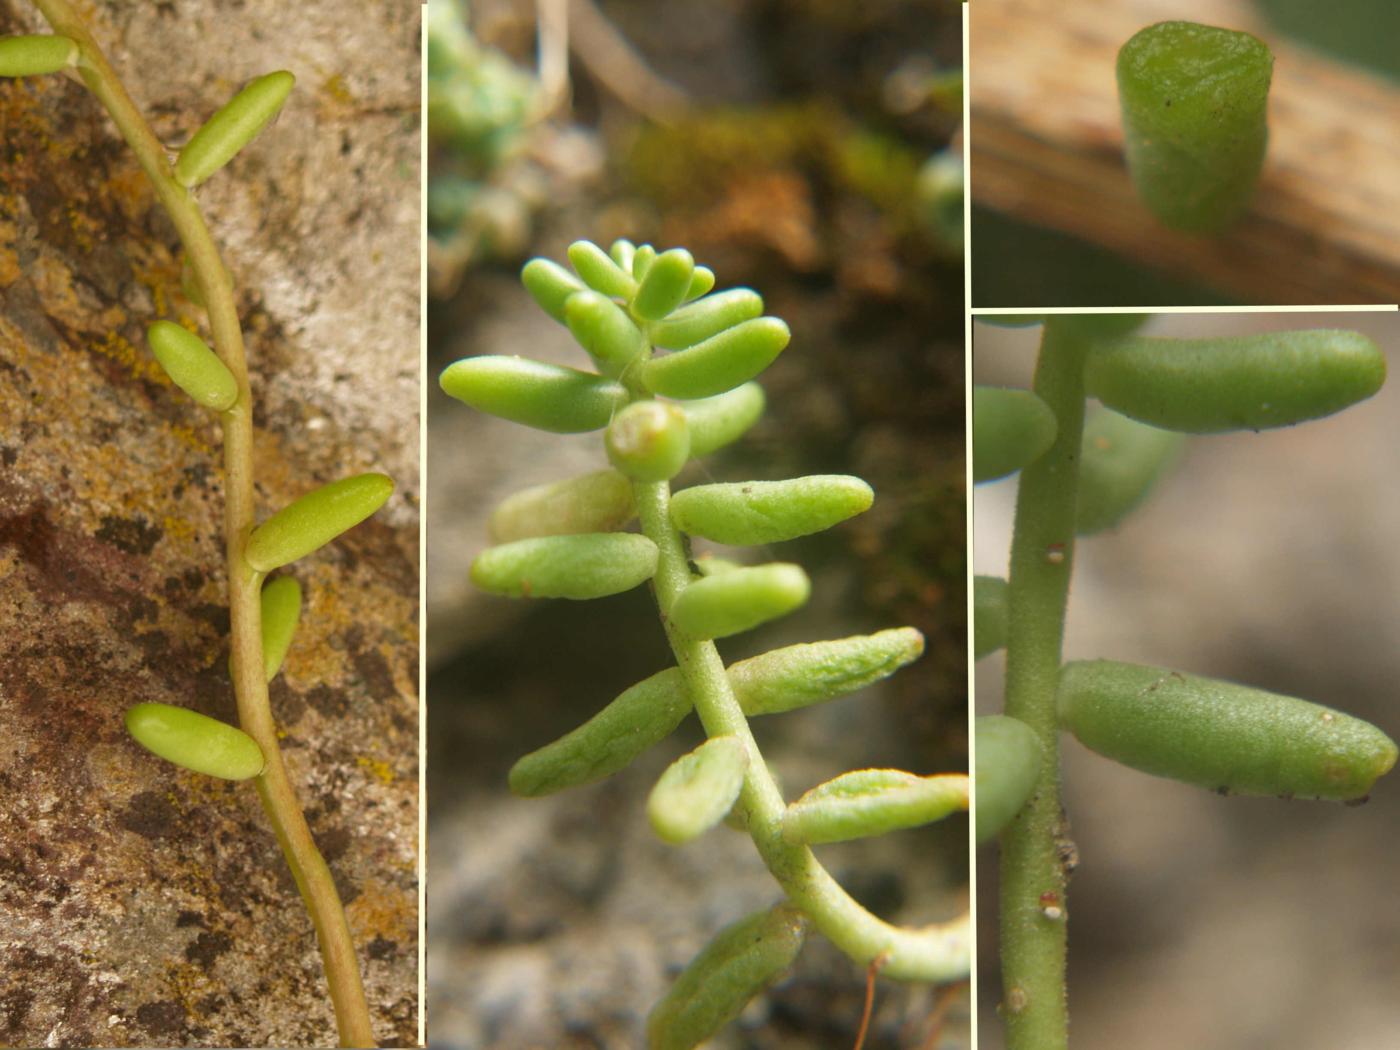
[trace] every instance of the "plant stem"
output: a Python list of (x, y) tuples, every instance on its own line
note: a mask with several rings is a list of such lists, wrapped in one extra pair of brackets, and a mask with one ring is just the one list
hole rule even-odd
[(903, 929), (884, 922), (851, 898), (822, 866), (808, 847), (787, 842), (780, 833), (786, 804), (761, 755), (713, 641), (689, 638), (669, 621), (667, 611), (692, 578), (682, 536), (669, 519), (669, 483), (634, 483), (634, 493), (643, 531), (661, 551), (653, 586), (667, 636), (693, 703), (708, 736), (733, 735), (743, 742), (751, 757), (738, 803), (759, 853), (792, 902), (843, 952), (864, 966), (883, 956), (881, 975), (908, 980), (938, 982), (961, 979), (968, 974), (971, 933), (967, 916), (917, 929)]
[(341, 1047), (376, 1046), (348, 923), (327, 864), (315, 844), (283, 764), (270, 705), (262, 653), (260, 591), (263, 577), (244, 561), (243, 548), (256, 520), (252, 462), (253, 444), (252, 404), (244, 348), (230, 279), (200, 211), (189, 191), (177, 183), (164, 146), (154, 135), (96, 43), (67, 0), (33, 0), (54, 31), (75, 41), (80, 53), (78, 71), (86, 85), (107, 110), (154, 187), (157, 196), (175, 226), (205, 300), (215, 350), (236, 378), (239, 394), (235, 406), (220, 414), (224, 440), (226, 553), (231, 623), (232, 675), (241, 727), (257, 741), (266, 759), (266, 770), (255, 780), (258, 793), (315, 927), (334, 1009)]
[[(1053, 447), (1020, 474), (1010, 566), (1005, 712), (1029, 725), (1042, 743), (1043, 757), (1039, 781), (1028, 805), (1001, 836), (1000, 942), (1004, 991), (1003, 1007), (1010, 1050), (1064, 1050), (1068, 1043), (1065, 979), (1067, 909), (1067, 870), (1059, 849), (1068, 833), (1059, 797), (1059, 761), (1056, 698), (1066, 606), (1073, 561), (1078, 474), (1084, 414), (1084, 367), (1089, 345), (1051, 317), (1046, 324), (1032, 389), (1055, 414), (1058, 430)], [(1051, 903), (1061, 911), (1048, 917), (1045, 908)]]

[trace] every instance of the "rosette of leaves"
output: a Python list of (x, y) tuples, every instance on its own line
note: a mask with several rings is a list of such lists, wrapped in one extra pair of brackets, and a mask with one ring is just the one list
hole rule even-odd
[(433, 153), (426, 201), (429, 233), (457, 268), (481, 257), (516, 249), (529, 227), (529, 214), (535, 203), (523, 190), (531, 181), (520, 176), (518, 157), (524, 146), (538, 91), (537, 82), (503, 55), (480, 44), (469, 31), (461, 6), (454, 0), (435, 0), (427, 6), (427, 121)]
[(512, 597), (598, 598), (650, 582), (676, 663), (629, 688), (576, 730), (520, 759), (509, 774), (513, 792), (534, 797), (616, 773), (696, 712), (708, 740), (667, 768), (650, 795), (646, 811), (658, 836), (671, 843), (687, 842), (724, 822), (744, 828), (786, 894), (786, 901), (727, 928), (693, 961), (648, 1019), (648, 1037), (653, 1048), (691, 1048), (710, 1036), (791, 965), (809, 927), (816, 927), (858, 964), (879, 963), (883, 975), (914, 981), (951, 981), (968, 973), (968, 920), (913, 929), (894, 927), (863, 909), (821, 866), (810, 847), (924, 824), (967, 808), (968, 777), (873, 769), (844, 773), (787, 805), (759, 751), (747, 719), (820, 703), (877, 681), (920, 656), (924, 639), (912, 628), (786, 647), (726, 666), (714, 642), (793, 611), (806, 601), (811, 585), (799, 565), (783, 562), (743, 566), (708, 558), (704, 571), (689, 559), (692, 536), (738, 546), (774, 544), (824, 530), (870, 507), (874, 493), (860, 478), (826, 475), (776, 481), (706, 484), (672, 491), (671, 482), (688, 461), (737, 440), (762, 415), (765, 394), (754, 380), (788, 345), (790, 331), (780, 319), (763, 315), (763, 299), (749, 288), (712, 292), (715, 276), (681, 248), (661, 252), (620, 240), (607, 251), (583, 240), (568, 249), (572, 271), (542, 258), (526, 264), (521, 279), (540, 306), (569, 329), (594, 366), (585, 372), (515, 357), (477, 356), (449, 365), (440, 379), (445, 392), (484, 412), (558, 432), (602, 431), (609, 468), (507, 498), (492, 518), (493, 545), (474, 561), (471, 577), (482, 589)]
[(974, 480), (988, 481), (1020, 472), (1009, 578), (977, 576), (974, 596), (976, 656), (1006, 651), (1005, 711), (976, 720), (978, 841), (1001, 837), (1000, 947), (1005, 1022), (1010, 1050), (1053, 1050), (1067, 1046), (1065, 975), (1068, 849), (1059, 797), (1059, 734), (1067, 731), (1092, 751), (1142, 772), (1191, 783), (1214, 792), (1356, 802), (1396, 763), (1396, 746), (1383, 731), (1362, 720), (1300, 699), (1178, 671), (1107, 660), (1062, 663), (1061, 640), (1077, 539), (1114, 527), (1144, 501), (1175, 460), (1186, 436), (1278, 428), (1330, 415), (1376, 394), (1385, 379), (1385, 356), (1371, 340), (1355, 332), (1323, 330), (1208, 339), (1165, 339), (1139, 336), (1140, 314), (995, 318), (1044, 326), (1032, 390), (974, 389)]

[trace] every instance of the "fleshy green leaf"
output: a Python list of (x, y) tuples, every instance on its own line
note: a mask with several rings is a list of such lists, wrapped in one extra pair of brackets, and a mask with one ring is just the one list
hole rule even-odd
[(749, 762), (749, 752), (738, 736), (722, 735), (711, 738), (691, 752), (672, 763), (658, 780), (648, 799), (648, 817), (656, 834), (670, 844), (682, 844), (699, 836), (723, 820), (739, 796)]
[(570, 296), (584, 290), (584, 285), (562, 267), (550, 260), (542, 258), (535, 258), (526, 263), (521, 272), (522, 283), (539, 305), (552, 317), (561, 323), (565, 323), (565, 305)]
[(841, 639), (794, 645), (777, 649), (732, 664), (727, 671), (734, 692), (747, 716), (778, 713), (841, 697), (884, 678), (917, 659), (924, 651), (924, 636), (914, 628), (903, 627)]
[(716, 282), (716, 277), (712, 270), (704, 266), (696, 266), (688, 289), (685, 298), (687, 302), (697, 299), (712, 290)]
[(805, 940), (807, 921), (800, 911), (788, 903), (757, 913), (722, 930), (691, 962), (647, 1018), (648, 1050), (693, 1050), (739, 1014), (748, 1002), (790, 969)]
[(790, 334), (787, 324), (776, 318), (763, 317), (743, 322), (685, 350), (649, 359), (638, 367), (638, 374), (643, 385), (655, 394), (682, 399), (706, 398), (730, 390), (755, 377), (767, 368), (789, 342)]
[(236, 403), (238, 396), (237, 382), (228, 367), (203, 340), (179, 324), (162, 320), (149, 325), (147, 335), (153, 352), (172, 382), (202, 406), (218, 411), (225, 411)]
[(1145, 499), (1152, 488), (1176, 460), (1184, 442), (1182, 435), (1143, 424), (1105, 408), (1090, 414), (1084, 426), (1080, 464), (1076, 527), (1079, 534), (1090, 535), (1113, 527)]
[(682, 722), (692, 707), (678, 668), (668, 668), (630, 687), (585, 723), (559, 739), (519, 759), (509, 773), (509, 789), (519, 796), (536, 797), (597, 780), (622, 770), (643, 752), (666, 737)]
[(785, 614), (802, 605), (810, 594), (810, 582), (800, 566), (787, 563), (772, 564), (740, 569), (692, 581), (677, 597), (669, 611), (669, 618), (682, 631), (696, 639), (720, 638), (745, 631)]
[(893, 769), (869, 769), (846, 773), (807, 792), (786, 809), (782, 822), (783, 838), (794, 844), (822, 844), (863, 838), (927, 824), (968, 808), (968, 777), (962, 774), (921, 776)]
[(1119, 51), (1117, 75), (1128, 166), (1142, 202), (1168, 227), (1195, 232), (1213, 232), (1222, 229), (1242, 212), (1250, 199), (1264, 159), (1268, 137), (1266, 114), (1273, 58), (1266, 44), (1249, 34), (1181, 21), (1166, 21), (1137, 32)]
[(1009, 611), (1007, 581), (999, 577), (977, 575), (974, 579), (974, 657), (979, 659), (1004, 647), (1007, 639)]
[(820, 475), (780, 481), (700, 485), (674, 493), (670, 508), (672, 522), (682, 531), (728, 545), (759, 545), (779, 542), (821, 531), (867, 510), (873, 502), (874, 491), (860, 478), (843, 475)]
[(763, 300), (756, 292), (746, 288), (738, 288), (711, 295), (690, 304), (647, 326), (648, 336), (655, 345), (670, 350), (682, 350), (697, 344), (745, 321), (759, 317), (763, 311)]
[(473, 562), (470, 579), (481, 589), (509, 597), (591, 599), (627, 591), (655, 574), (658, 556), (656, 545), (644, 536), (628, 533), (602, 533), (540, 537), (520, 540), (485, 549)]
[(651, 244), (643, 244), (637, 248), (634, 254), (631, 275), (638, 281), (643, 280), (657, 256), (655, 249)]
[(1058, 425), (1051, 409), (1032, 391), (979, 386), (974, 388), (973, 417), (973, 482), (991, 481), (1018, 471), (1038, 459), (1053, 445)]
[(637, 292), (637, 283), (630, 274), (623, 271), (611, 257), (592, 242), (582, 240), (571, 244), (567, 251), (568, 257), (578, 275), (590, 288), (606, 296), (630, 300)]
[(609, 250), (609, 255), (616, 264), (625, 272), (630, 274), (637, 247), (628, 239), (619, 239), (614, 242)]
[(0, 76), (13, 77), (37, 76), (57, 72), (76, 63), (79, 55), (77, 44), (67, 37), (49, 34), (19, 35), (0, 38)]
[(191, 710), (161, 703), (138, 703), (125, 712), (125, 727), (136, 742), (158, 756), (186, 769), (227, 780), (245, 780), (259, 775), (266, 764), (258, 743), (241, 729)]
[(1199, 340), (1181, 340), (1135, 337), (1097, 346), (1087, 359), (1086, 380), (1087, 391), (1109, 407), (1140, 422), (1170, 430), (1197, 433), (1278, 427), (1327, 416), (1373, 395), (1380, 389), (1386, 374), (1385, 357), (1372, 340), (1354, 331), (1316, 330)]
[(512, 356), (486, 355), (459, 360), (448, 367), (439, 379), (445, 393), (477, 409), (518, 423), (553, 432), (570, 433), (601, 429), (628, 400), (627, 390), (616, 381), (576, 370)]
[(644, 357), (649, 349), (646, 337), (625, 311), (609, 298), (597, 292), (586, 290), (570, 295), (565, 306), (565, 320), (572, 334), (606, 374), (618, 377), (631, 365)]
[(253, 79), (202, 126), (181, 151), (175, 166), (175, 177), (184, 187), (193, 188), (206, 180), (224, 166), (274, 119), (294, 86), (295, 78), (289, 71), (277, 71)]
[(493, 542), (500, 543), (540, 536), (619, 531), (636, 515), (631, 483), (615, 470), (605, 469), (593, 473), (520, 491), (504, 499), (491, 516), (490, 531)]
[(1106, 661), (1069, 662), (1062, 671), (1058, 694), (1060, 721), (1086, 747), (1134, 769), (1227, 793), (1344, 800), (1364, 798), (1377, 778), (1394, 766), (1397, 746), (1380, 730), (1366, 722), (1313, 703), (1228, 682), (1197, 677), (1158, 668)]
[(692, 458), (706, 455), (738, 439), (761, 417), (765, 407), (765, 397), (762, 387), (754, 382), (749, 382), (713, 397), (685, 402), (681, 406), (689, 423)]
[(975, 814), (975, 838), (979, 845), (996, 837), (1024, 807), (1034, 790), (1042, 763), (1042, 749), (1034, 732), (1022, 721), (1003, 715), (978, 716), (974, 723), (976, 763), (975, 774), (976, 799)]
[(694, 260), (690, 253), (684, 249), (677, 248), (661, 253), (647, 271), (638, 288), (632, 307), (636, 314), (645, 320), (656, 321), (665, 317), (683, 302), (690, 286), (694, 270)]
[(677, 405), (655, 401), (635, 401), (619, 411), (607, 428), (605, 436), (605, 447), (610, 461), (617, 470), (628, 477), (643, 482), (667, 481), (681, 471), (690, 456), (690, 436), (686, 415)]
[(302, 589), (294, 576), (285, 575), (266, 582), (261, 590), (261, 633), (266, 679), (270, 682), (279, 671), (292, 641), (299, 622), (302, 600)]
[(252, 532), (245, 547), (244, 555), (249, 565), (259, 572), (269, 572), (309, 554), (369, 517), (382, 506), (393, 492), (394, 484), (390, 478), (381, 473), (366, 473), (335, 481), (308, 493), (275, 514)]

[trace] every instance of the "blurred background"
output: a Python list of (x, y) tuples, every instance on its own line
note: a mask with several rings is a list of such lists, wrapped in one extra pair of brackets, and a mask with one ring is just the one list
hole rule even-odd
[[(1196, 1050), (1365, 1050), (1395, 1044), (1400, 1015), (1393, 981), (1400, 970), (1400, 913), (1394, 906), (1400, 790), (1394, 773), (1380, 781), (1366, 805), (1226, 797), (1122, 768), (1064, 737), (1064, 799), (1081, 862), (1069, 886), (1071, 1027), (1076, 1050), (1192, 1048)], [(1400, 524), (1395, 478), (1400, 458), (1400, 386), (1394, 375), (1377, 396), (1335, 416), (1282, 430), (1191, 438), (1177, 467), (1118, 528), (1078, 544), (1065, 643), (1065, 659), (1112, 658), (1227, 679), (1326, 704), (1373, 722), (1394, 738), (1400, 736), (1395, 631), (1400, 619), (1400, 559), (1394, 543)], [(1400, 321), (1395, 314), (1160, 315), (1141, 330), (1145, 335), (1205, 336), (1300, 328), (1351, 328), (1370, 334), (1399, 363)], [(996, 954), (996, 850), (979, 851), (980, 1047), (1003, 1046), (996, 1008), (1002, 996)], [(974, 327), (974, 380), (995, 385), (1029, 386), (1040, 329)], [(974, 571), (1006, 576), (1015, 478), (979, 486), (975, 494)], [(1000, 711), (1004, 652), (980, 660), (976, 670), (978, 713)]]
[[(471, 559), (487, 544), (486, 516), (514, 490), (602, 467), (600, 434), (560, 437), (488, 418), (442, 395), (432, 378), (460, 356), (502, 352), (587, 367), (582, 350), (521, 289), (518, 269), (533, 254), (559, 259), (576, 238), (684, 246), (718, 274), (718, 287), (753, 286), (793, 330), (793, 343), (763, 376), (769, 413), (741, 442), (688, 468), (679, 484), (841, 472), (864, 476), (877, 492), (872, 511), (827, 533), (748, 555), (801, 562), (815, 581), (810, 605), (775, 624), (720, 644), (727, 661), (783, 645), (912, 623), (929, 638), (924, 658), (877, 689), (754, 726), (790, 797), (849, 768), (890, 765), (926, 772), (966, 769), (965, 503), (960, 145), (960, 4), (943, 1), (849, 5), (807, 0), (708, 3), (474, 3), (465, 11), (436, 0), (430, 5), (429, 572), (429, 1010), (435, 1047), (636, 1047), (646, 1014), (682, 966), (722, 927), (780, 896), (746, 837), (721, 828), (683, 849), (660, 844), (644, 818), (645, 794), (668, 763), (700, 740), (694, 720), (617, 777), (545, 799), (517, 800), (504, 787), (513, 760), (583, 722), (626, 687), (671, 663), (647, 589), (588, 603), (507, 601), (474, 592), (466, 578)], [(907, 924), (948, 919), (967, 908), (966, 820), (821, 851), (837, 878), (881, 916)], [(712, 1043), (719, 1048), (854, 1046), (866, 975), (817, 936), (810, 939), (792, 974)], [(967, 986), (950, 997), (881, 980), (870, 1046), (967, 1046)]]
[[(1392, 303), (1400, 299), (1400, 115), (1400, 52), (1390, 44), (1400, 33), (1400, 7), (1389, 0), (1355, 0), (1331, 5), (1299, 0), (1088, 0), (1072, 5), (1050, 0), (985, 0), (970, 6), (970, 150), (972, 306), (987, 307)], [(1252, 33), (1267, 43), (1275, 55), (1269, 110), (1270, 142), (1260, 185), (1245, 217), (1217, 237), (1194, 236), (1167, 230), (1138, 202), (1124, 165), (1115, 73), (1116, 52), (1136, 31), (1159, 21), (1181, 19)]]

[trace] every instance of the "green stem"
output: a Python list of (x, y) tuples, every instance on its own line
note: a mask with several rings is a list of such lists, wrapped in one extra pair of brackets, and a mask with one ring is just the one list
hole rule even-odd
[(230, 279), (200, 211), (188, 190), (177, 183), (165, 148), (150, 129), (97, 44), (67, 0), (33, 0), (54, 31), (75, 41), (80, 53), (78, 72), (87, 86), (106, 109), (152, 183), (157, 196), (175, 226), (205, 300), (215, 350), (234, 375), (239, 391), (237, 403), (221, 415), (224, 440), (226, 558), (229, 583), (233, 682), (241, 726), (259, 743), (268, 764), (256, 781), (257, 791), (314, 924), (325, 969), (342, 1047), (374, 1047), (375, 1042), (349, 926), (327, 864), (315, 844), (283, 764), (270, 705), (262, 655), (260, 593), (262, 578), (243, 558), (243, 548), (256, 520), (253, 474), (252, 404), (243, 341)]
[(1059, 431), (1052, 449), (1020, 474), (1011, 554), (1005, 712), (1029, 725), (1040, 740), (1044, 754), (1039, 781), (1028, 805), (1001, 836), (1000, 948), (1004, 989), (1003, 1006), (1010, 1050), (1062, 1050), (1068, 1045), (1065, 977), (1067, 911), (1067, 870), (1061, 851), (1068, 833), (1059, 796), (1059, 753), (1055, 700), (1074, 547), (1079, 460), (1084, 416), (1084, 367), (1089, 345), (1052, 318), (1046, 325), (1032, 389), (1053, 410)]
[(751, 836), (763, 860), (786, 893), (824, 935), (855, 961), (866, 965), (879, 958), (881, 975), (908, 980), (939, 982), (961, 979), (968, 974), (971, 932), (967, 915), (945, 923), (910, 929), (898, 928), (874, 916), (846, 893), (806, 846), (789, 844), (781, 835), (782, 817), (787, 806), (760, 753), (713, 641), (688, 638), (671, 623), (666, 613), (692, 576), (681, 535), (669, 519), (669, 483), (634, 483), (634, 491), (643, 533), (655, 542), (661, 554), (653, 584), (666, 633), (698, 715), (708, 736), (733, 735), (743, 742), (751, 757), (739, 801)]

